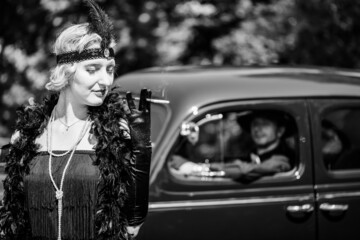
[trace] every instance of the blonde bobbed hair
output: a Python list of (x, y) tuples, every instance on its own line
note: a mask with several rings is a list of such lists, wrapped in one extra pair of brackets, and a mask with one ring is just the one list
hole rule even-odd
[[(84, 23), (71, 26), (62, 31), (56, 40), (54, 47), (54, 54), (56, 55), (74, 51), (82, 52), (84, 50), (89, 48), (95, 44), (100, 44), (102, 39), (98, 34), (94, 33), (88, 34), (88, 23)], [(73, 78), (76, 68), (77, 63), (67, 63), (58, 65), (50, 71), (50, 77), (49, 82), (45, 85), (46, 89), (54, 91), (60, 91), (66, 87)]]

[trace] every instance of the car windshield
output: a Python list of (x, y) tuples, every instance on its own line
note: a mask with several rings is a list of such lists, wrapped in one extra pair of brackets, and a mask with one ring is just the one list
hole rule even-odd
[(155, 144), (157, 143), (159, 135), (163, 128), (164, 127), (165, 127), (168, 117), (169, 119), (170, 112), (168, 108), (164, 105), (160, 104), (152, 104), (151, 107), (151, 141)]

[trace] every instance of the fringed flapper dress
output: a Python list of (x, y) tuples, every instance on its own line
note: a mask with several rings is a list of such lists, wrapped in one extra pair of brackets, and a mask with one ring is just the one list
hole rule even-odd
[[(63, 187), (64, 195), (63, 200), (62, 229), (62, 240), (88, 240), (95, 239), (95, 229), (94, 225), (95, 211), (95, 207), (97, 196), (96, 186), (99, 181), (100, 172), (98, 168), (92, 164), (96, 157), (95, 151), (76, 150), (66, 173)], [(55, 197), (55, 190), (49, 176), (49, 153), (45, 152), (40, 152), (30, 163), (30, 174), (25, 176), (25, 190), (27, 206), (29, 212), (31, 228), (33, 239), (50, 240), (57, 239), (58, 217), (58, 208), (57, 201)], [(65, 166), (71, 153), (61, 157), (53, 157), (52, 162), (52, 174), (57, 185), (60, 186), (61, 177)], [(54, 151), (54, 153), (63, 153), (60, 151)]]

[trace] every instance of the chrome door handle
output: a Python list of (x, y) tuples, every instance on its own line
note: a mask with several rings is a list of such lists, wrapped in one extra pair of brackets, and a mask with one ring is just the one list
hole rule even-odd
[(306, 213), (311, 212), (314, 210), (314, 209), (313, 205), (309, 204), (304, 204), (302, 205), (293, 205), (287, 206), (286, 210), (289, 212), (293, 213), (302, 212)]
[(322, 205), (321, 203), (319, 207), (321, 210), (328, 211), (344, 211), (348, 210), (348, 205), (346, 204), (334, 204), (326, 203), (322, 203)]

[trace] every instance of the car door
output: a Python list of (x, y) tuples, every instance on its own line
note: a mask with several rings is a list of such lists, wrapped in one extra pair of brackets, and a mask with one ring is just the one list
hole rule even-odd
[[(181, 141), (180, 128), (177, 133), (169, 132), (173, 139), (167, 143), (171, 145), (169, 151), (162, 153), (163, 169), (158, 173), (150, 187), (150, 196), (149, 213), (146, 221), (140, 232), (138, 239), (176, 240), (181, 239), (284, 239), (315, 239), (314, 195), (312, 174), (311, 149), (306, 103), (300, 100), (277, 100), (242, 101), (214, 104), (200, 109), (197, 115), (184, 117), (184, 123), (216, 122), (217, 116), (229, 115), (234, 112), (238, 114), (248, 111), (261, 110), (275, 110), (284, 112), (292, 117), (296, 130), (292, 140), (293, 147), (296, 148), (296, 164), (290, 171), (264, 177), (254, 181), (245, 183), (219, 177), (206, 175), (192, 176), (184, 176), (174, 173), (169, 162)], [(207, 165), (208, 158), (201, 166)], [(224, 136), (220, 134), (219, 137), (221, 141)], [(212, 148), (208, 148), (207, 153), (211, 152)]]
[(314, 141), (315, 191), (316, 189), (318, 216), (318, 239), (359, 239), (360, 209), (360, 126), (360, 99), (348, 99), (314, 99), (309, 102), (312, 120), (312, 129)]

